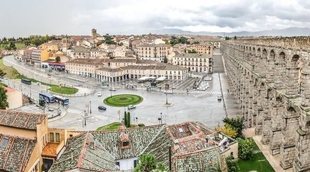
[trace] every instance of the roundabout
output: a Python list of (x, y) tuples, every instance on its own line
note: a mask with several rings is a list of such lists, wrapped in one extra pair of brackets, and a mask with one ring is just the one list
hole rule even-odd
[(107, 105), (117, 107), (126, 107), (130, 105), (135, 105), (140, 103), (144, 100), (143, 99), (141, 96), (132, 94), (117, 94), (119, 95), (115, 95), (105, 98), (103, 102)]

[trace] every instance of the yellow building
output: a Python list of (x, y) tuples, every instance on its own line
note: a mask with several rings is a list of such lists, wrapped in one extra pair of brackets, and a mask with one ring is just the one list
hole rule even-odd
[(53, 58), (53, 54), (50, 50), (46, 49), (42, 49), (41, 52), (41, 62), (42, 62), (49, 60), (52, 56)]
[(20, 112), (8, 110), (0, 110), (0, 171), (17, 172), (36, 172), (47, 171), (63, 148), (67, 139), (66, 131), (61, 129), (48, 129), (48, 120), (46, 114), (39, 114)]

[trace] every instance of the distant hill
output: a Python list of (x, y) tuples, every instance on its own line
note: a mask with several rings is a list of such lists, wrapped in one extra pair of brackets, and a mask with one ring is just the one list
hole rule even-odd
[(177, 29), (171, 29), (155, 30), (154, 33), (163, 34), (167, 34), (171, 35), (175, 34), (190, 35), (202, 35), (221, 36), (230, 36), (228, 37), (237, 36), (310, 36), (310, 28), (305, 28), (289, 27), (291, 28), (282, 29), (268, 30), (253, 32), (246, 31), (236, 32), (226, 33), (228, 32), (196, 32), (184, 31)]

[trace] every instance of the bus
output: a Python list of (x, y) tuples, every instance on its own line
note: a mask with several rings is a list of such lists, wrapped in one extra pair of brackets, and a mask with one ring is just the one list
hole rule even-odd
[(31, 80), (22, 78), (21, 81), (21, 83), (28, 84), (26, 85), (31, 85)]
[(152, 82), (153, 81), (157, 78), (155, 77), (149, 77), (146, 76), (142, 77), (138, 79), (138, 83), (148, 82)]
[(44, 101), (46, 103), (54, 103), (55, 101), (55, 96), (51, 95), (53, 94), (47, 93), (39, 93), (39, 100)]
[(59, 103), (64, 106), (70, 105), (69, 104), (69, 99), (61, 96), (55, 95), (54, 94), (55, 100), (55, 101)]

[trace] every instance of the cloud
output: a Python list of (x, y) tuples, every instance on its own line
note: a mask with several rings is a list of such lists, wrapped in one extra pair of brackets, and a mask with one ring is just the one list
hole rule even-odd
[(0, 11), (0, 20), (4, 23), (0, 30), (0, 37), (5, 36), (26, 36), (30, 34), (89, 34), (92, 28), (97, 28), (98, 32), (102, 33), (121, 34), (132, 34), (148, 33), (156, 30), (169, 29), (178, 29), (186, 31), (226, 32), (243, 31), (257, 31), (273, 29), (281, 29), (291, 27), (310, 27), (310, 2), (303, 0), (283, 0), (279, 1), (269, 0), (218, 0), (214, 1), (208, 0), (135, 0), (94, 0), (90, 1), (80, 0), (47, 0), (43, 1), (39, 0), (29, 0), (25, 1), (13, 0), (1, 2)]

